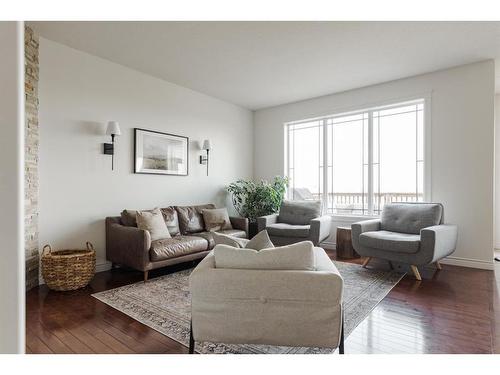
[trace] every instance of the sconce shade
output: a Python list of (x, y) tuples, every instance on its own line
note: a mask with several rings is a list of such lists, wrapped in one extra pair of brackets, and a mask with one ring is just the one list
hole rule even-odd
[(109, 135), (113, 135), (117, 136), (121, 135), (119, 124), (117, 121), (109, 121), (107, 127), (106, 134)]
[(211, 147), (210, 140), (206, 139), (203, 143), (202, 150), (207, 150), (207, 151), (211, 150)]

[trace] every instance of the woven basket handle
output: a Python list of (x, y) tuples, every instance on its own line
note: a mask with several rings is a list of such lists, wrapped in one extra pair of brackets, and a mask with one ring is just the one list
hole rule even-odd
[(45, 254), (45, 249), (48, 248), (48, 253), (50, 254), (52, 251), (51, 246), (49, 244), (45, 244), (47, 245), (44, 245), (42, 251), (42, 256), (44, 252)]
[(95, 251), (93, 246), (91, 242), (87, 241), (86, 244), (87, 249), (90, 251)]

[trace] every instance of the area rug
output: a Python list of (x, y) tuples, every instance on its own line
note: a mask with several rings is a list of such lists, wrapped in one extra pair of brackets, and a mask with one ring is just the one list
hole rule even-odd
[[(189, 341), (190, 313), (190, 299), (188, 283), (188, 279), (192, 269), (189, 269), (152, 279), (146, 283), (141, 282), (94, 294), (95, 298), (130, 316), (138, 321), (187, 346)], [(359, 265), (339, 262), (334, 262), (344, 279), (344, 302), (345, 322), (344, 330), (346, 338), (357, 325), (363, 321), (376, 306), (402, 278), (404, 274), (393, 271), (382, 271), (363, 268)], [(332, 349), (318, 348), (301, 348), (255, 345), (240, 345), (208, 343), (196, 343), (195, 350), (200, 353), (287, 354), (332, 353)]]

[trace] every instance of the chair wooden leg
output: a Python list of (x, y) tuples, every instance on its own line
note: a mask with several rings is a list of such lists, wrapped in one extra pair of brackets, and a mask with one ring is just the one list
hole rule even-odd
[(194, 349), (195, 343), (192, 330), (192, 321), (191, 321), (190, 325), (190, 329), (189, 346), (189, 354), (194, 354)]
[(148, 280), (148, 275), (149, 271), (144, 271), (144, 282), (147, 282)]
[(421, 281), (422, 279), (418, 269), (415, 265), (412, 265), (410, 266), (413, 273), (414, 273), (415, 277), (418, 281)]
[(439, 261), (436, 261), (435, 263), (437, 270), (442, 270), (442, 267)]
[(344, 312), (342, 308), (342, 314), (341, 329), (341, 333), (339, 347), (339, 354), (344, 354)]
[(373, 257), (368, 257), (363, 261), (362, 266), (364, 268), (366, 268), (367, 264), (369, 263), (372, 258)]

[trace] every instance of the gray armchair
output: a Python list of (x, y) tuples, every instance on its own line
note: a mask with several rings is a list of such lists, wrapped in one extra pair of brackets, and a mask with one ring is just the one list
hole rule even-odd
[(279, 214), (275, 214), (264, 216), (257, 218), (258, 227), (258, 231), (266, 229), (272, 242), (277, 246), (281, 246), (307, 240), (311, 240), (316, 247), (320, 242), (324, 240), (329, 236), (331, 227), (331, 217), (326, 215), (321, 217), (321, 201), (284, 201), (281, 206)]
[(368, 258), (363, 263), (364, 268), (373, 257), (409, 264), (417, 280), (422, 280), (417, 267), (432, 263), (436, 263), (437, 268), (441, 269), (439, 260), (453, 253), (456, 247), (458, 232), (457, 225), (444, 224), (444, 209), (442, 204), (436, 203), (392, 203), (384, 206), (380, 219), (368, 220), (352, 224), (352, 240), (353, 246), (357, 253)]

